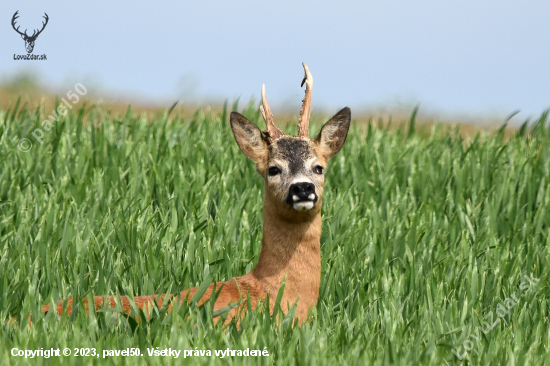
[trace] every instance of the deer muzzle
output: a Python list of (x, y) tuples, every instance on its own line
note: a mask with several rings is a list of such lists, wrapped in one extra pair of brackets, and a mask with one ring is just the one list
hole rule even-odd
[(312, 209), (318, 197), (315, 191), (315, 185), (310, 182), (301, 182), (299, 183), (295, 183), (290, 185), (288, 194), (287, 199), (287, 203), (292, 206), (295, 210), (300, 211), (306, 211)]

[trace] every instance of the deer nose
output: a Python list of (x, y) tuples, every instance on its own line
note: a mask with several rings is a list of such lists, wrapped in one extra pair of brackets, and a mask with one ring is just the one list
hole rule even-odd
[(290, 185), (289, 190), (289, 198), (291, 198), (292, 202), (303, 201), (307, 200), (312, 201), (317, 201), (317, 196), (315, 193), (315, 184), (308, 182), (302, 182), (300, 183), (295, 183)]

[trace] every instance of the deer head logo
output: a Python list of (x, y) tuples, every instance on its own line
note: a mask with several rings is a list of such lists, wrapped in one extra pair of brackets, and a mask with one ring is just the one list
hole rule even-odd
[(27, 35), (27, 30), (23, 33), (19, 31), (19, 25), (16, 29), (16, 20), (19, 16), (18, 17), (18, 12), (17, 10), (12, 19), (12, 26), (16, 32), (20, 34), (22, 38), (25, 42), (25, 46), (28, 54), (32, 53), (35, 43), (36, 39), (41, 32), (43, 31), (47, 24), (49, 19), (47, 14), (45, 12), (45, 22), (43, 22), (43, 26), (41, 30), (40, 31), (36, 30), (35, 29), (33, 33), (31, 36)]

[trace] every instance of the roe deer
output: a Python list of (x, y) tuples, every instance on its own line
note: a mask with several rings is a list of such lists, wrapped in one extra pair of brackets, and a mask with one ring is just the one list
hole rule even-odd
[[(247, 290), (254, 306), (268, 296), (274, 300), (286, 275), (286, 279), (281, 306), (286, 313), (286, 304), (293, 304), (297, 301), (296, 316), (301, 324), (307, 319), (308, 310), (317, 304), (321, 273), (320, 241), (321, 231), (321, 211), (325, 168), (328, 162), (344, 145), (350, 125), (351, 113), (349, 108), (345, 107), (324, 124), (320, 132), (314, 140), (309, 140), (309, 120), (313, 79), (307, 66), (304, 62), (305, 76), (301, 84), (307, 84), (298, 126), (298, 137), (287, 136), (275, 126), (265, 93), (265, 84), (262, 88), (262, 101), (261, 112), (267, 124), (267, 130), (263, 131), (238, 112), (231, 112), (230, 123), (235, 139), (242, 152), (256, 164), (257, 171), (265, 181), (263, 217), (263, 235), (261, 251), (257, 265), (247, 274), (216, 284), (216, 291), (221, 290), (214, 305), (214, 310), (218, 310), (247, 298)], [(167, 295), (134, 296), (135, 305), (148, 312), (154, 300), (160, 308)], [(104, 302), (115, 307), (115, 296), (96, 296), (93, 304), (98, 310)], [(191, 298), (198, 289), (194, 288), (180, 292), (181, 299)], [(130, 314), (132, 308), (127, 297), (121, 297), (123, 309)], [(211, 284), (198, 303), (206, 301), (212, 294), (214, 284)], [(227, 321), (241, 312), (243, 307), (230, 309)], [(67, 301), (67, 313), (72, 311), (73, 298)], [(58, 314), (64, 313), (61, 300), (56, 310)], [(49, 305), (44, 305), (43, 312), (49, 311)], [(88, 312), (87, 299), (83, 299), (85, 306)], [(168, 295), (173, 300), (175, 295)], [(270, 312), (274, 305), (272, 300)]]

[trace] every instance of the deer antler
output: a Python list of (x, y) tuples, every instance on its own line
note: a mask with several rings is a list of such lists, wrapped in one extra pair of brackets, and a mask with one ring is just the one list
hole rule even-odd
[(23, 35), (26, 36), (26, 30), (25, 33), (21, 33), (19, 30), (19, 25), (17, 28), (15, 27), (16, 19), (19, 18), (18, 13), (18, 11), (16, 11), (12, 18), (12, 26), (14, 30), (18, 33), (23, 36)]
[(313, 83), (313, 79), (311, 74), (307, 65), (303, 61), (304, 72), (305, 70), (305, 75), (302, 81), (301, 86), (306, 85), (305, 96), (303, 100), (302, 108), (300, 112), (300, 119), (298, 125), (298, 137), (305, 137), (309, 138), (309, 123), (311, 104), (311, 96)]
[(267, 126), (267, 130), (262, 132), (266, 135), (266, 137), (270, 142), (275, 140), (284, 135), (282, 131), (275, 126), (273, 118), (267, 99), (265, 91), (265, 83), (262, 86), (261, 98), (262, 96), (262, 106), (259, 106), (263, 117), (266, 122)]
[(44, 14), (46, 15), (42, 17), (46, 19), (45, 24), (43, 21), (43, 26), (41, 30), (36, 33), (36, 29), (33, 34), (30, 38), (35, 38), (43, 31), (46, 26), (48, 22), (49, 18), (47, 14), (47, 13)]

